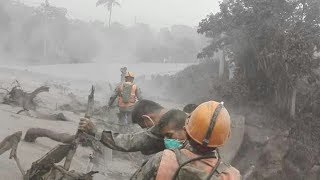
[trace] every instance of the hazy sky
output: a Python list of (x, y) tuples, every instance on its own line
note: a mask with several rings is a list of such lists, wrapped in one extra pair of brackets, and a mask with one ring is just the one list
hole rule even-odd
[[(121, 23), (127, 25), (133, 24), (136, 16), (137, 22), (146, 23), (156, 28), (168, 26), (175, 24), (183, 24), (193, 26), (197, 26), (201, 19), (205, 18), (209, 14), (213, 12), (217, 12), (219, 8), (218, 0), (119, 0), (121, 3), (121, 7), (115, 7), (114, 9), (113, 20)], [(50, 3), (57, 6), (68, 8), (68, 16), (72, 18), (76, 18), (84, 20), (93, 20), (97, 19), (105, 22), (107, 12), (105, 7), (95, 7), (96, 0), (49, 0)], [(20, 0), (20, 1), (33, 6), (37, 6), (45, 0)]]

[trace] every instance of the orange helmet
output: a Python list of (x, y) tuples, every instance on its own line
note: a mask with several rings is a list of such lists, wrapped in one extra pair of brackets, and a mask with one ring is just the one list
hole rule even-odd
[(229, 137), (231, 130), (231, 123), (230, 116), (227, 110), (224, 108), (223, 103), (219, 103), (214, 101), (210, 101), (201, 104), (193, 111), (190, 118), (186, 122), (186, 131), (190, 138), (201, 145), (207, 147), (219, 147), (223, 145)]

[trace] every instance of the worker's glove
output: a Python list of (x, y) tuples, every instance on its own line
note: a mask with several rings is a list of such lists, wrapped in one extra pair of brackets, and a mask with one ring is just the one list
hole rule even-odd
[(81, 132), (85, 132), (86, 133), (94, 136), (97, 131), (94, 124), (93, 123), (90, 119), (86, 118), (80, 118), (80, 122), (78, 128)]

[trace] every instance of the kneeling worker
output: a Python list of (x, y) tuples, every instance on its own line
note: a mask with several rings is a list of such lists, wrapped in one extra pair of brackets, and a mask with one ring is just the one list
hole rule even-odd
[(218, 148), (224, 145), (230, 135), (231, 127), (230, 117), (228, 111), (224, 108), (222, 103), (211, 101), (199, 105), (192, 113), (191, 116), (186, 123), (185, 130), (187, 137), (187, 145), (181, 146), (181, 149), (175, 149), (165, 150), (156, 154), (140, 167), (132, 177), (131, 179), (138, 180), (147, 180), (151, 179), (162, 180), (173, 180), (177, 179), (184, 180), (192, 180), (196, 179), (200, 180), (204, 179), (235, 180), (240, 180), (241, 176), (239, 171), (233, 167), (223, 162), (222, 161), (219, 154)]

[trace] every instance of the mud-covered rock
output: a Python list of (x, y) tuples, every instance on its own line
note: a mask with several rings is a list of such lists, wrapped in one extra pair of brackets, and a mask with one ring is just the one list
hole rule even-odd
[(284, 173), (282, 163), (285, 156), (289, 148), (289, 144), (288, 137), (285, 135), (279, 135), (270, 139), (267, 144), (263, 150), (261, 155), (258, 160), (255, 167), (255, 171), (252, 173), (252, 177), (248, 179), (263, 180), (261, 179), (268, 180), (278, 180), (287, 179), (284, 177), (286, 177)]
[(319, 118), (310, 115), (306, 115), (308, 116), (301, 117), (297, 120), (296, 124), (290, 132), (290, 148), (284, 158), (283, 166), (289, 180), (290, 179), (296, 180), (305, 179), (310, 176), (310, 172), (312, 172), (319, 161), (320, 145), (320, 139), (319, 141), (320, 133), (320, 125)]

